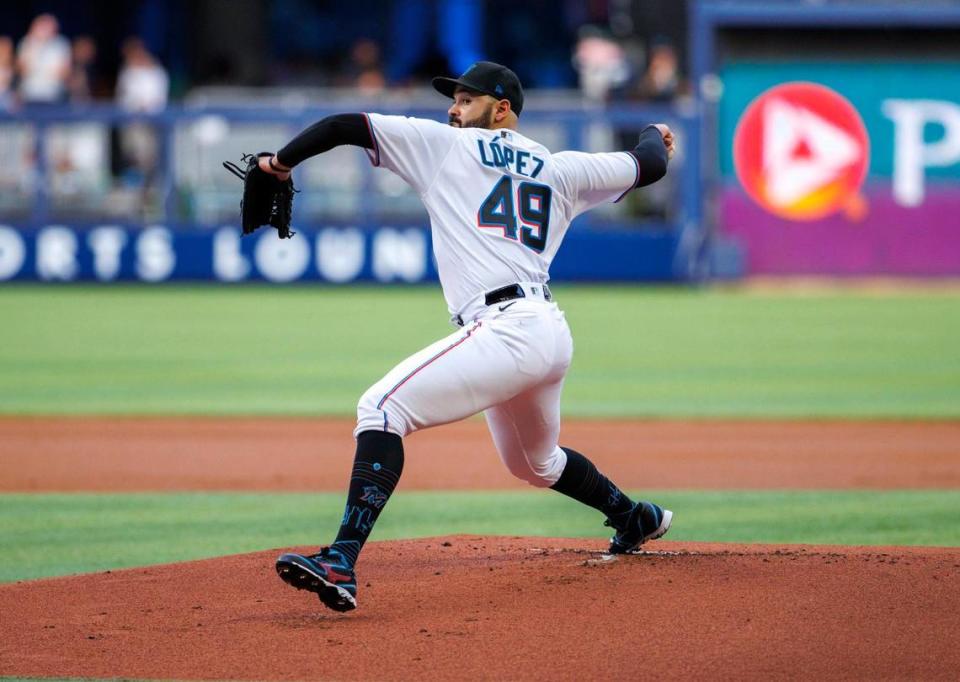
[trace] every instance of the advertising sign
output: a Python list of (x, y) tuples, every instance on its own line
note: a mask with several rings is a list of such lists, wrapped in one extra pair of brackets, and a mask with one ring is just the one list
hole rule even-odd
[(865, 177), (869, 155), (869, 142), (864, 124), (856, 110), (845, 98), (828, 88), (813, 83), (793, 82), (776, 86), (766, 91), (753, 101), (740, 119), (734, 138), (734, 161), (738, 179), (748, 195), (769, 212), (787, 219), (804, 221), (818, 219), (857, 203), (858, 193)]
[[(238, 226), (224, 226), (215, 230), (175, 229), (156, 224), (144, 228), (116, 225), (67, 225), (13, 226), (0, 224), (0, 283), (12, 280), (35, 280), (54, 283), (82, 281), (163, 283), (168, 281), (269, 282), (276, 283), (315, 282), (342, 284), (357, 282), (416, 283), (435, 281), (438, 277), (429, 228), (422, 226), (377, 227), (337, 226), (307, 228), (297, 225), (292, 239), (278, 240), (275, 230), (267, 228), (243, 238)], [(671, 232), (646, 232), (638, 230), (570, 231), (550, 272), (557, 281), (592, 281), (673, 280), (680, 237)]]
[(960, 64), (934, 63), (730, 63), (723, 71), (724, 92), (719, 115), (719, 155), (722, 180), (719, 217), (722, 232), (744, 246), (749, 274), (835, 274), (960, 275)]

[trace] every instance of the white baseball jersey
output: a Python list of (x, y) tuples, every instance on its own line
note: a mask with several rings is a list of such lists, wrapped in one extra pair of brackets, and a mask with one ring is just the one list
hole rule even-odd
[[(570, 224), (577, 215), (604, 201), (616, 200), (638, 183), (640, 170), (632, 153), (550, 152), (541, 145), (513, 131), (453, 127), (429, 120), (368, 114), (368, 120), (375, 145), (368, 153), (373, 163), (396, 172), (417, 191), (429, 213), (441, 283), (450, 312), (465, 327), (401, 361), (363, 394), (358, 404), (356, 434), (371, 430), (391, 432), (401, 436), (484, 412), (498, 452), (511, 473), (535, 486), (553, 486), (566, 466), (566, 452), (559, 446), (561, 389), (573, 355), (573, 340), (563, 312), (543, 290), (551, 263)], [(522, 286), (524, 297), (486, 306), (482, 294), (514, 283)]]
[(597, 204), (618, 199), (638, 183), (640, 170), (635, 157), (627, 152), (600, 153), (562, 152), (554, 154), (536, 142), (512, 130), (462, 129), (429, 120), (367, 113), (375, 147), (367, 152), (373, 164), (394, 171), (418, 192), (429, 214), (440, 281), (450, 313), (455, 316), (480, 294), (517, 282), (547, 283), (549, 267), (573, 218)]

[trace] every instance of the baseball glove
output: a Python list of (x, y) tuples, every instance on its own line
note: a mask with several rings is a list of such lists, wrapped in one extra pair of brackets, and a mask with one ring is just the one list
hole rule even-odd
[(244, 235), (252, 233), (262, 226), (269, 224), (277, 230), (280, 239), (291, 238), (295, 233), (290, 228), (292, 213), (293, 195), (297, 192), (291, 179), (281, 180), (275, 176), (260, 169), (258, 163), (261, 156), (273, 156), (267, 152), (261, 152), (256, 155), (244, 154), (241, 161), (247, 165), (245, 169), (231, 162), (223, 162), (224, 167), (243, 181), (244, 187), (241, 208), (242, 230)]

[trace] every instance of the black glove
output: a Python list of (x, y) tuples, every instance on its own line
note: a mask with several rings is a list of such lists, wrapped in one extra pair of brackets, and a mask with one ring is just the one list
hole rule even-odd
[(244, 154), (241, 161), (247, 164), (245, 170), (231, 162), (223, 162), (224, 167), (243, 181), (244, 188), (241, 206), (242, 229), (245, 236), (268, 224), (277, 229), (279, 238), (283, 239), (292, 237), (295, 233), (290, 230), (292, 212), (293, 194), (297, 192), (291, 179), (281, 180), (277, 177), (259, 168), (259, 157), (274, 156), (266, 151), (256, 155)]

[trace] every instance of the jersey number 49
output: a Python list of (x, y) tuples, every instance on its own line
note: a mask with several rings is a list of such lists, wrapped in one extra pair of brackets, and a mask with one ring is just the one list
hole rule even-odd
[(481, 205), (477, 217), (479, 228), (501, 228), (506, 238), (518, 240), (518, 222), (520, 223), (519, 240), (523, 245), (539, 253), (546, 247), (549, 225), (552, 191), (549, 186), (527, 182), (519, 182), (514, 195), (513, 179), (509, 176), (503, 176), (497, 183)]

